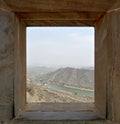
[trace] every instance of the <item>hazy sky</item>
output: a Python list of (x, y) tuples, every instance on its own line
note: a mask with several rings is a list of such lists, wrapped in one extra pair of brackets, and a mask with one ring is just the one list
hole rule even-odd
[(27, 65), (30, 66), (63, 66), (80, 67), (89, 67), (94, 66), (94, 28), (90, 27), (89, 28), (85, 27), (28, 27), (27, 30)]

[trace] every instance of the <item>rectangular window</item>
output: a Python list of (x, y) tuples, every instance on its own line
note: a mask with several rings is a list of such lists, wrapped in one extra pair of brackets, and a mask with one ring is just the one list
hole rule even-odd
[(82, 103), (80, 102), (87, 103), (85, 102), (93, 103), (94, 101), (94, 28), (92, 27), (28, 27), (27, 30), (27, 77), (26, 102), (29, 103)]

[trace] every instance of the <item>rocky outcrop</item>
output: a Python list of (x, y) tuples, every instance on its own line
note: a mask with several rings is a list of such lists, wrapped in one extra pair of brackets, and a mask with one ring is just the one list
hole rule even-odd
[(40, 75), (40, 80), (42, 80), (47, 83), (51, 83), (61, 85), (65, 85), (78, 87), (87, 88), (93, 89), (94, 87), (94, 70), (90, 69), (81, 69), (66, 67), (68, 68), (61, 68), (53, 72), (48, 73), (41, 76)]

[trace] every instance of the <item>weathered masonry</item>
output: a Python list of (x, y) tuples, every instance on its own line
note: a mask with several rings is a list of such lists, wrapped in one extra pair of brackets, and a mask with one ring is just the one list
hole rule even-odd
[[(120, 0), (0, 0), (0, 124), (38, 124), (102, 124), (120, 124)], [(87, 108), (79, 114), (72, 111), (68, 113), (69, 119), (65, 119), (61, 114), (66, 116), (65, 112), (60, 113), (52, 112), (50, 114), (48, 109), (47, 115), (44, 111), (41, 115), (38, 111), (31, 114), (33, 110), (26, 112), (25, 94), (26, 66), (26, 51), (25, 47), (26, 41), (26, 26), (95, 26), (95, 107), (94, 109), (98, 116), (95, 115), (93, 119), (93, 112), (87, 111)], [(56, 117), (55, 120), (52, 113), (54, 113), (59, 116), (62, 118)], [(80, 116), (80, 120), (75, 117), (76, 116)], [(82, 110), (84, 106), (80, 105)]]

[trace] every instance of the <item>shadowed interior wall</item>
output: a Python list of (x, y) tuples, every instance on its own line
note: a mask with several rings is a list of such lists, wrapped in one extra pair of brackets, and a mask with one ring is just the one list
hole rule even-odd
[(109, 120), (111, 118), (112, 120), (120, 123), (120, 7), (118, 10), (114, 10), (114, 9), (106, 14), (108, 15), (107, 19), (108, 17), (108, 33), (107, 37), (108, 43), (108, 49), (109, 47), (108, 51), (109, 55), (108, 62), (107, 61), (109, 68), (109, 79), (107, 83), (108, 83), (108, 95), (109, 93), (108, 98), (109, 101), (108, 106), (108, 114), (109, 112), (108, 116)]
[(14, 77), (15, 71), (15, 44), (17, 40), (16, 41), (17, 36), (16, 27), (17, 27), (16, 18), (14, 14), (6, 10), (0, 9), (0, 120), (12, 119), (11, 118), (13, 117), (14, 105), (14, 87), (15, 75)]
[[(101, 97), (106, 104), (104, 107), (102, 102), (101, 104), (97, 96), (100, 94), (96, 94), (96, 97), (97, 101), (96, 106), (102, 111), (97, 111), (103, 115), (106, 114), (106, 116), (107, 120), (98, 121), (36, 121), (18, 120), (14, 120), (13, 123), (18, 124), (39, 124), (37, 123), (44, 124), (42, 123), (51, 124), (104, 124), (111, 124), (120, 123), (120, 2), (118, 1), (110, 10), (106, 12), (104, 16), (99, 19), (95, 24), (96, 30), (96, 63), (97, 65), (95, 74), (98, 75), (95, 81), (99, 82), (96, 89), (100, 91), (101, 93)], [(17, 44), (19, 40), (20, 37), (19, 32), (19, 22), (17, 18), (14, 13), (9, 10), (1, 8), (3, 6), (0, 6), (0, 124), (9, 124), (10, 119), (12, 124), (12, 120), (14, 117), (14, 97), (16, 92), (14, 92), (14, 87), (16, 80), (16, 66), (17, 68), (16, 61), (17, 63), (16, 58), (18, 54), (16, 54)], [(102, 83), (103, 88), (99, 90), (99, 88)], [(102, 110), (107, 109), (106, 110), (107, 114)], [(26, 70), (21, 70), (21, 72)], [(25, 78), (24, 75), (23, 78)], [(104, 91), (105, 95), (103, 93)], [(25, 36), (23, 39), (24, 40)]]

